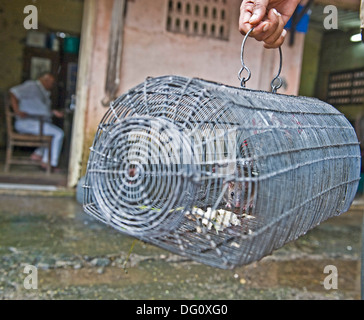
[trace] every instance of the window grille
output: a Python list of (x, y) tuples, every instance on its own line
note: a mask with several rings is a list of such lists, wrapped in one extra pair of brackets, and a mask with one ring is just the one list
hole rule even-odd
[(197, 1), (189, 0), (168, 0), (167, 31), (177, 33), (195, 36), (201, 36), (224, 40), (228, 40), (229, 34), (228, 2), (227, 0), (201, 0)]
[(327, 102), (335, 106), (339, 105), (358, 104), (364, 104), (364, 69), (360, 69), (348, 70), (349, 71), (334, 72), (329, 75), (328, 91), (327, 98)]

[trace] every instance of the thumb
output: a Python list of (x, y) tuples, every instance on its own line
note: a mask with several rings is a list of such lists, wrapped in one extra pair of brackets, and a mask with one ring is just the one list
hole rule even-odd
[(255, 25), (262, 21), (262, 20), (265, 16), (267, 12), (267, 8), (269, 0), (258, 0), (254, 1), (254, 7), (253, 9), (251, 18), (249, 19), (249, 23)]

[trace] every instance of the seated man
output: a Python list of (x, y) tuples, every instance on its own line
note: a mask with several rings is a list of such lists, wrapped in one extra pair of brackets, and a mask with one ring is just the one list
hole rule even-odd
[[(31, 115), (44, 116), (43, 133), (45, 135), (52, 136), (51, 155), (51, 164), (53, 171), (57, 171), (58, 163), (64, 136), (63, 130), (51, 123), (53, 115), (59, 118), (63, 117), (63, 113), (56, 110), (51, 111), (51, 106), (50, 91), (53, 87), (55, 83), (55, 78), (51, 73), (48, 72), (41, 74), (37, 81), (31, 80), (25, 81), (23, 84), (10, 88), (10, 99), (13, 109), (17, 116), (15, 123), (15, 129), (20, 133), (39, 135), (39, 120), (26, 116)], [(34, 151), (31, 157), (34, 160), (42, 161), (41, 165), (44, 169), (48, 160), (48, 150), (45, 148), (39, 148)]]

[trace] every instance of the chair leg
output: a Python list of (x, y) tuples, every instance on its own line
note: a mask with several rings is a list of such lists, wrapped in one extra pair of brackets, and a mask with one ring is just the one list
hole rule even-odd
[(6, 153), (6, 157), (4, 170), (5, 172), (9, 172), (11, 159), (12, 157), (13, 146), (9, 141), (7, 144)]
[(48, 176), (51, 172), (51, 144), (49, 144), (48, 147), (48, 158), (47, 169), (46, 173)]

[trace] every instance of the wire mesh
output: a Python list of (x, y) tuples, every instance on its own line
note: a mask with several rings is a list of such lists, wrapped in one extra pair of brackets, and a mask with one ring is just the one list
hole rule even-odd
[(361, 160), (359, 145), (354, 129), (346, 118), (332, 106), (314, 98), (299, 97), (231, 87), (199, 79), (174, 76), (149, 78), (114, 101), (100, 123), (90, 152), (84, 188), (84, 211), (122, 232), (175, 253), (215, 267), (229, 269), (258, 260), (302, 235), (323, 221), (348, 210), (354, 198), (359, 181)]

